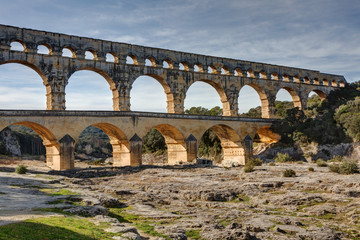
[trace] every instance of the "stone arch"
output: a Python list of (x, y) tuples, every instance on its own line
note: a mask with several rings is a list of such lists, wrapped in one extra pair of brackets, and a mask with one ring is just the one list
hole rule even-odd
[(342, 81), (340, 81), (339, 84), (340, 87), (345, 87), (345, 83)]
[(18, 122), (11, 124), (14, 125), (21, 125), (29, 128), (33, 130), (39, 135), (42, 140), (46, 150), (46, 160), (47, 166), (48, 166), (56, 170), (64, 169), (65, 168), (69, 170), (70, 166), (65, 166), (63, 162), (61, 161), (60, 156), (60, 146), (56, 138), (52, 132), (50, 130), (43, 126), (37, 123), (28, 121), (21, 121), (23, 122)]
[(105, 54), (105, 58), (107, 62), (113, 62), (109, 60), (111, 59), (108, 59), (107, 56), (110, 55), (112, 56), (114, 60), (113, 60), (114, 63), (118, 63), (119, 62), (119, 58), (118, 58), (117, 54), (111, 51)]
[[(126, 60), (127, 58), (126, 64), (127, 64), (139, 65), (138, 59), (136, 55), (130, 53), (130, 54), (127, 55)], [(132, 59), (133, 63), (129, 63), (128, 60), (128, 58)]]
[(285, 89), (291, 96), (293, 101), (294, 107), (298, 107), (299, 109), (303, 109), (302, 103), (299, 95), (293, 88), (289, 87), (283, 87), (279, 89), (276, 94), (278, 93), (280, 89)]
[[(271, 113), (270, 110), (268, 97), (266, 93), (262, 87), (254, 83), (249, 83), (251, 84), (246, 84), (244, 85), (252, 87), (258, 94), (261, 102), (261, 112), (262, 118), (269, 118), (271, 117)], [(241, 90), (240, 88), (239, 93)]]
[(74, 73), (79, 71), (86, 70), (94, 72), (100, 75), (106, 80), (110, 87), (111, 93), (112, 91), (113, 101), (113, 109), (114, 111), (118, 111), (120, 110), (119, 97), (119, 93), (117, 89), (116, 85), (113, 79), (103, 70), (98, 68), (90, 67), (83, 67), (81, 68), (76, 69), (70, 74), (69, 75), (69, 80)]
[(42, 46), (46, 47), (48, 51), (47, 55), (51, 55), (53, 54), (52, 49), (52, 47), (47, 43), (42, 41), (37, 44), (38, 53), (39, 51), (39, 47)]
[(275, 73), (277, 72), (272, 72), (274, 73), (271, 73), (271, 80), (275, 80), (278, 81), (279, 79), (279, 74)]
[(198, 62), (194, 64), (194, 71), (197, 72), (204, 72), (204, 71), (203, 67), (201, 63)]
[(217, 135), (220, 140), (223, 151), (223, 162), (227, 162), (236, 163), (240, 165), (244, 165), (245, 163), (245, 153), (242, 140), (238, 133), (232, 128), (226, 125), (222, 124), (217, 124), (209, 128), (209, 130), (212, 130)]
[(221, 74), (226, 75), (230, 75), (229, 67), (228, 67), (224, 65), (221, 69)]
[(64, 50), (68, 50), (70, 51), (72, 55), (71, 57), (73, 58), (77, 58), (76, 52), (72, 46), (68, 45), (67, 45), (63, 47), (62, 50), (62, 56), (64, 56)]
[[(218, 93), (223, 106), (223, 116), (231, 116), (231, 111), (230, 104), (224, 89), (220, 84), (208, 79), (202, 79), (195, 81), (188, 86), (187, 91), (188, 91), (192, 84), (196, 83), (197, 81), (206, 83), (213, 87), (217, 92)], [(236, 98), (235, 100), (237, 100)]]
[(188, 71), (189, 71), (189, 63), (185, 61), (181, 62), (179, 64), (179, 70)]
[(247, 72), (247, 77), (251, 78), (255, 78), (255, 75), (253, 70), (252, 69), (248, 69)]
[(147, 66), (156, 67), (157, 63), (156, 65), (156, 59), (154, 57), (150, 56), (148, 56), (147, 58), (146, 56), (145, 63), (147, 59), (148, 61), (149, 59), (150, 65), (148, 65), (144, 64)]
[(84, 51), (84, 57), (86, 54), (86, 52), (90, 52), (92, 54), (93, 58), (88, 60), (98, 60), (98, 55), (96, 51), (92, 48), (86, 48)]
[[(168, 69), (173, 69), (174, 68), (173, 63), (170, 59), (167, 59), (163, 60), (163, 63), (165, 62), (168, 66)], [(163, 67), (166, 68), (164, 65), (164, 64), (163, 65)]]
[(312, 90), (307, 94), (309, 95), (311, 91), (312, 91), (316, 93), (320, 98), (322, 101), (326, 99), (327, 95), (326, 93), (318, 89), (310, 89)]
[(332, 88), (333, 87), (337, 87), (338, 85), (337, 81), (336, 80), (332, 80), (331, 83)]
[(187, 153), (185, 139), (184, 135), (175, 127), (171, 125), (167, 124), (161, 124), (153, 127), (154, 128), (160, 132), (163, 136), (167, 145), (168, 157), (168, 164), (173, 165), (179, 162), (182, 162), (187, 161)]
[(144, 75), (139, 75), (133, 78), (133, 80), (129, 82), (130, 88), (131, 89), (133, 84), (136, 80), (138, 78), (141, 76), (147, 76), (151, 77), (157, 81), (158, 82), (159, 82), (163, 89), (167, 99), (167, 112), (170, 113), (175, 113), (174, 95), (169, 84), (166, 80), (164, 76), (165, 75), (149, 74), (142, 74)]
[(240, 68), (236, 67), (234, 70), (234, 76), (238, 76), (239, 77), (243, 76), (242, 71)]
[(208, 67), (207, 72), (211, 74), (217, 74), (217, 70), (215, 66), (212, 64), (211, 63)]
[[(28, 50), (26, 45), (25, 42), (19, 39), (14, 39), (10, 40), (10, 45), (9, 43), (10, 47), (10, 50), (12, 50), (11, 48), (11, 44), (15, 42), (16, 43), (18, 43), (22, 45), (23, 49), (24, 50), (21, 50), (22, 51), (27, 52)], [(18, 50), (16, 51), (20, 51), (20, 50)]]
[(138, 165), (137, 163), (132, 161), (130, 149), (131, 149), (130, 144), (126, 136), (119, 128), (112, 124), (103, 122), (98, 122), (100, 123), (95, 123), (90, 125), (100, 129), (108, 136), (110, 140), (110, 144), (112, 145), (113, 157), (113, 166), (117, 167), (122, 166), (126, 166), (130, 165), (131, 166)]
[(265, 70), (261, 70), (259, 73), (259, 78), (262, 79), (267, 79), (267, 74)]
[(52, 103), (52, 89), (48, 81), (48, 79), (44, 72), (37, 66), (34, 64), (26, 61), (20, 60), (10, 60), (8, 61), (0, 62), (0, 66), (1, 65), (9, 63), (15, 63), (20, 64), (24, 66), (28, 67), (33, 70), (42, 78), (44, 86), (45, 86), (46, 90), (46, 110), (53, 110)]
[(275, 133), (270, 129), (271, 127), (270, 125), (266, 125), (261, 127), (260, 127), (257, 132), (257, 134), (259, 137), (259, 142), (271, 144), (271, 143), (275, 143), (279, 141), (281, 138), (281, 136), (279, 134)]

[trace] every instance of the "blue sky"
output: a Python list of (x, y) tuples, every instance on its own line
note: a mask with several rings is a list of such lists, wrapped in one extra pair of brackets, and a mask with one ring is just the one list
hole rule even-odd
[[(250, 1), (232, 0), (219, 1), (215, 0), (149, 1), (126, 1), (104, 0), (100, 1), (70, 0), (1, 0), (0, 24), (10, 25), (129, 43), (210, 55), (318, 70), (327, 73), (344, 75), (348, 82), (360, 80), (360, 2), (356, 0), (318, 0), (314, 1), (304, 0), (254, 0)], [(38, 75), (25, 67), (14, 64), (0, 65), (0, 108), (18, 108), (45, 109), (45, 89)], [(66, 96), (68, 109), (98, 109), (111, 110), (112, 105), (110, 89), (105, 80), (96, 74), (86, 71), (80, 71), (70, 78)], [(165, 95), (161, 87), (154, 79), (142, 77), (136, 81), (131, 94), (132, 110), (155, 111), (166, 111)], [(196, 106), (212, 107), (220, 104), (219, 98), (214, 89), (204, 83), (199, 83), (190, 88), (185, 101), (185, 107)], [(261, 103), (255, 91), (248, 87), (240, 92), (239, 103), (240, 113)], [(285, 92), (279, 94), (279, 99), (290, 99)]]

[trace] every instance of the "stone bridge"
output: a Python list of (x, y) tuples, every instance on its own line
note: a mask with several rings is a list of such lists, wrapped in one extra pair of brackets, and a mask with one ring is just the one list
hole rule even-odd
[(193, 161), (197, 155), (197, 139), (201, 139), (202, 135), (209, 129), (215, 132), (220, 139), (224, 154), (224, 161), (245, 165), (245, 160), (252, 155), (252, 141), (257, 133), (263, 141), (272, 142), (274, 137), (268, 129), (274, 120), (268, 119), (257, 119), (233, 117), (211, 116), (201, 116), (178, 114), (131, 112), (121, 111), (73, 111), (19, 110), (0, 110), (0, 131), (9, 125), (21, 125), (31, 128), (39, 134), (46, 149), (47, 165), (57, 170), (74, 168), (74, 149), (79, 136), (84, 129), (90, 125), (99, 128), (108, 135), (113, 151), (113, 166), (137, 166), (141, 165), (142, 139), (151, 128), (155, 128), (164, 136), (168, 151), (168, 164), (179, 162)]
[[(67, 83), (71, 75), (80, 70), (88, 70), (96, 72), (103, 76), (109, 84), (113, 97), (113, 111), (130, 111), (130, 93), (132, 85), (139, 76), (150, 76), (156, 79), (162, 86), (167, 97), (167, 113), (184, 113), (184, 102), (187, 91), (192, 84), (198, 81), (206, 82), (216, 89), (221, 100), (224, 116), (238, 116), (238, 98), (241, 88), (246, 85), (253, 87), (257, 92), (261, 100), (262, 118), (274, 118), (276, 93), (281, 89), (287, 90), (292, 97), (295, 107), (302, 109), (306, 108), (308, 95), (312, 91), (316, 92), (323, 100), (330, 91), (338, 87), (343, 87), (347, 84), (343, 76), (322, 73), (318, 71), (224, 58), (128, 44), (42, 31), (0, 25), (0, 64), (17, 63), (25, 65), (36, 71), (42, 78), (47, 91), (47, 110), (66, 110), (65, 92)], [(12, 51), (11, 42), (17, 42), (23, 45), (23, 51)], [(48, 48), (47, 54), (38, 54), (39, 45)], [(62, 54), (65, 49), (71, 53), (71, 57), (67, 57)], [(87, 52), (91, 59), (86, 59)], [(109, 56), (113, 62), (109, 62)], [(131, 58), (131, 62), (126, 61)]]
[[(287, 90), (292, 97), (295, 107), (306, 108), (309, 93), (314, 90), (323, 100), (332, 90), (347, 85), (343, 76), (322, 73), (318, 71), (210, 56), (128, 44), (50, 32), (0, 25), (0, 64), (15, 63), (22, 64), (36, 71), (42, 77), (46, 92), (47, 111), (0, 111), (0, 130), (10, 125), (23, 125), (33, 129), (41, 136), (45, 147), (48, 165), (57, 170), (73, 168), (74, 164), (74, 147), (81, 132), (90, 125), (100, 128), (109, 136), (112, 145), (115, 166), (131, 165), (136, 166), (141, 164), (141, 139), (154, 126), (165, 138), (168, 149), (168, 161), (171, 165), (177, 161), (190, 161), (196, 158), (197, 142), (208, 128), (212, 130), (219, 136), (224, 152), (224, 160), (243, 164), (252, 153), (252, 139), (258, 134), (261, 140), (270, 142), (277, 138), (267, 130), (274, 120), (276, 95), (281, 88)], [(71, 75), (80, 70), (89, 70), (100, 74), (108, 83), (113, 96), (113, 112), (95, 111), (66, 111), (66, 86)], [(167, 114), (130, 112), (130, 91), (135, 80), (141, 76), (151, 76), (161, 84), (167, 97)], [(223, 106), (223, 117), (218, 117), (184, 115), (184, 103), (187, 91), (194, 82), (201, 81), (209, 84), (217, 90)], [(238, 98), (240, 90), (245, 84), (257, 90), (261, 101), (262, 119), (246, 119), (238, 117)], [(23, 51), (16, 51), (11, 47), (14, 42), (21, 43)], [(38, 52), (39, 46), (47, 49), (47, 54)], [(66, 50), (71, 56), (65, 54)]]

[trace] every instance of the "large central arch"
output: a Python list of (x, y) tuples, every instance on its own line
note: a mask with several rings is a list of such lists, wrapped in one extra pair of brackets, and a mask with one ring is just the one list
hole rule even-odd
[[(119, 97), (119, 93), (117, 89), (116, 85), (113, 79), (103, 70), (97, 68), (91, 67), (82, 67), (84, 68), (75, 69), (77, 70), (73, 71), (69, 77), (69, 80), (73, 74), (77, 72), (85, 70), (97, 73), (98, 74), (104, 78), (107, 82), (112, 93), (112, 97), (113, 105), (112, 107), (114, 111), (118, 111), (120, 110)], [(86, 83), (83, 84), (86, 85)]]
[[(271, 117), (271, 113), (269, 107), (269, 102), (268, 97), (263, 88), (258, 85), (253, 83), (248, 83), (250, 84), (246, 84), (243, 86), (242, 87), (246, 86), (250, 86), (251, 87), (258, 93), (261, 103), (261, 114), (262, 118), (269, 118)], [(241, 90), (240, 88), (240, 90), (239, 93)]]
[(223, 112), (223, 116), (231, 116), (231, 111), (230, 104), (226, 95), (225, 91), (221, 85), (220, 84), (208, 79), (200, 79), (195, 81), (188, 86), (187, 91), (188, 91), (193, 84), (197, 82), (203, 82), (208, 84), (214, 88), (218, 94), (220, 98), (221, 104), (222, 102)]
[(147, 73), (147, 74), (140, 75), (138, 76), (130, 82), (130, 88), (131, 90), (132, 86), (136, 80), (137, 79), (142, 76), (145, 76), (150, 77), (156, 80), (162, 87), (166, 96), (167, 102), (167, 112), (170, 113), (175, 113), (175, 109), (174, 96), (170, 86), (166, 81), (165, 78), (165, 74), (161, 75), (159, 75), (151, 73)]
[[(301, 111), (303, 108), (300, 97), (298, 94), (293, 88), (289, 87), (282, 87), (284, 88), (280, 88), (285, 90), (291, 95), (295, 109), (297, 106)], [(278, 93), (280, 90), (279, 88)]]

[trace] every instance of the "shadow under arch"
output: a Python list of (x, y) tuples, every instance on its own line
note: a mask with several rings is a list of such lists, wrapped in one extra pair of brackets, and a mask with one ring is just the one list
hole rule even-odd
[(325, 93), (322, 91), (317, 89), (313, 89), (309, 92), (308, 96), (310, 93), (311, 92), (315, 92), (319, 97), (322, 101), (325, 100), (327, 96), (326, 93)]
[[(271, 116), (269, 105), (269, 102), (268, 97), (263, 88), (258, 85), (253, 83), (248, 83), (250, 84), (246, 84), (243, 86), (241, 87), (247, 86), (251, 87), (258, 93), (261, 103), (261, 114), (262, 118), (270, 118)], [(239, 92), (240, 94), (242, 87)]]
[(113, 167), (128, 166), (137, 166), (139, 165), (135, 162), (134, 162), (131, 156), (131, 148), (130, 143), (127, 138), (125, 134), (119, 128), (112, 124), (103, 122), (98, 122), (100, 123), (96, 123), (89, 125), (100, 129), (108, 136), (108, 137), (112, 146), (113, 160)]
[(74, 73), (86, 70), (89, 71), (94, 72), (98, 74), (104, 78), (106, 80), (110, 87), (110, 89), (112, 93), (113, 99), (112, 97), (113, 103), (113, 110), (116, 111), (120, 111), (119, 93), (117, 89), (116, 85), (114, 81), (104, 70), (92, 67), (82, 67), (84, 68), (79, 68), (75, 70), (69, 75), (69, 80)]
[(220, 140), (222, 149), (223, 149), (223, 154), (224, 154), (222, 162), (230, 163), (234, 163), (240, 165), (244, 165), (246, 156), (245, 155), (245, 151), (243, 146), (243, 142), (241, 138), (237, 132), (232, 128), (226, 125), (222, 124), (218, 124), (209, 128), (209, 130), (212, 130), (217, 135)]
[(169, 165), (173, 165), (179, 162), (185, 162), (194, 160), (192, 159), (188, 159), (188, 157), (185, 139), (182, 133), (175, 127), (171, 125), (167, 124), (162, 124), (152, 127), (154, 128), (160, 132), (164, 138), (167, 145), (168, 159), (168, 163)]
[(169, 84), (166, 81), (165, 77), (156, 74), (148, 73), (146, 74), (142, 74), (135, 77), (130, 83), (130, 89), (131, 89), (134, 83), (139, 77), (144, 76), (150, 77), (156, 80), (162, 87), (166, 96), (167, 102), (167, 112), (170, 113), (176, 113), (175, 107), (174, 96), (174, 95)]
[(52, 106), (52, 89), (48, 81), (48, 79), (44, 72), (37, 66), (35, 64), (22, 60), (8, 60), (10, 61), (5, 61), (0, 63), (0, 65), (4, 65), (9, 63), (13, 63), (22, 65), (28, 67), (33, 70), (40, 76), (43, 81), (43, 85), (45, 86), (46, 90), (46, 110), (54, 110)]
[(298, 94), (293, 88), (289, 87), (283, 87), (281, 88), (277, 91), (277, 94), (280, 90), (280, 89), (284, 89), (285, 90), (289, 93), (292, 98), (295, 109), (297, 107), (301, 110), (303, 110), (303, 108), (300, 97)]
[(18, 122), (11, 124), (14, 125), (21, 125), (29, 128), (33, 130), (39, 135), (43, 142), (43, 144), (46, 150), (46, 160), (47, 166), (57, 170), (63, 169), (63, 163), (61, 162), (60, 155), (60, 146), (56, 138), (52, 132), (50, 130), (43, 126), (37, 123), (33, 122), (25, 121), (21, 121), (23, 122)]
[(269, 144), (278, 142), (281, 138), (282, 137), (278, 134), (272, 131), (271, 130), (271, 125), (267, 125), (260, 127), (257, 132), (257, 134), (259, 137), (258, 142), (264, 143), (268, 143)]
[(226, 95), (225, 91), (221, 85), (220, 84), (208, 79), (199, 79), (201, 80), (197, 80), (192, 83), (191, 84), (187, 89), (187, 92), (193, 84), (197, 82), (203, 82), (208, 84), (214, 88), (218, 94), (220, 98), (221, 104), (222, 102), (223, 112), (223, 116), (230, 116), (232, 115), (231, 112), (230, 104)]

